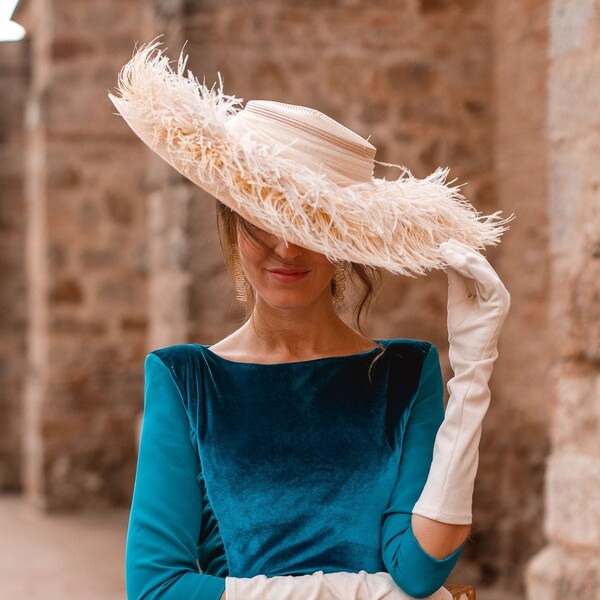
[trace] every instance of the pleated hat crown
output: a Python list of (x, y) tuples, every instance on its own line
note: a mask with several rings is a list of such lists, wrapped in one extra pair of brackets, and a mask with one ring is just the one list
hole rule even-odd
[(282, 147), (281, 155), (312, 167), (317, 172), (325, 174), (330, 180), (340, 185), (350, 185), (354, 183), (370, 182), (373, 176), (376, 148), (368, 141), (347, 127), (325, 114), (313, 108), (267, 100), (252, 100), (228, 122), (227, 127), (230, 132), (237, 135), (249, 134), (257, 141)]

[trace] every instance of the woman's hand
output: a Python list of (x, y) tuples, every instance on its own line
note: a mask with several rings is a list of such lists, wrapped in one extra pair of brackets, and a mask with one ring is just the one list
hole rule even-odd
[[(343, 571), (328, 573), (319, 570), (311, 574), (272, 576), (259, 575), (249, 578), (226, 577), (227, 599), (232, 600), (304, 600), (308, 599), (331, 600), (416, 600), (402, 591), (386, 571), (371, 573), (361, 570), (357, 573)], [(452, 595), (445, 587), (441, 587), (423, 600), (452, 600)]]
[(447, 272), (449, 285), (448, 300), (448, 320), (449, 358), (454, 374), (447, 384), (450, 395), (443, 421), (436, 435), (431, 466), (425, 486), (412, 512), (443, 523), (467, 525), (472, 523), (472, 497), (479, 458), (478, 450), (482, 429), (482, 421), (488, 409), (491, 397), (488, 384), (497, 355), (497, 341), (510, 306), (510, 295), (492, 267), (480, 253), (454, 239), (440, 244), (440, 251), (448, 265)]
[(466, 360), (478, 360), (489, 357), (496, 352), (497, 340), (510, 307), (510, 294), (495, 271), (483, 255), (457, 240), (452, 239), (439, 245), (440, 252), (447, 264), (448, 289), (447, 318), (449, 344), (454, 353)]

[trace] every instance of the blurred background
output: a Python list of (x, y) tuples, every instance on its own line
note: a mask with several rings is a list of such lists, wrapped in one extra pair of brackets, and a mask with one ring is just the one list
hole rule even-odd
[[(0, 211), (0, 598), (124, 599), (124, 542), (136, 464), (136, 429), (143, 405), (143, 361), (148, 350), (181, 342), (214, 343), (237, 327), (243, 315), (218, 247), (214, 201), (149, 151), (116, 114), (107, 94), (135, 46), (162, 34), (171, 59), (176, 59), (185, 41), (191, 70), (209, 84), (222, 74), (226, 92), (244, 99), (270, 99), (318, 108), (367, 138), (378, 148), (376, 160), (406, 165), (419, 178), (444, 165), (480, 213), (517, 214), (501, 244), (485, 253), (513, 296), (491, 382), (492, 403), (484, 424), (474, 502), (473, 533), (449, 582), (476, 584), (479, 600), (592, 600), (600, 597), (600, 2), (592, 0), (253, 0), (20, 0), (0, 0)], [(447, 355), (445, 274), (440, 270), (416, 279), (388, 275), (366, 330), (371, 337), (427, 338), (440, 348), (446, 382), (451, 376)], [(376, 177), (396, 178), (400, 171), (377, 166)]]

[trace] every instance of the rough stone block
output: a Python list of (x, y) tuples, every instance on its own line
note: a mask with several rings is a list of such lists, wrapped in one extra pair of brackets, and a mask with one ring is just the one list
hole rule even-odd
[(600, 560), (595, 552), (584, 552), (571, 549), (564, 549), (554, 544), (543, 549), (529, 562), (526, 572), (526, 587), (528, 600), (592, 600), (600, 597)]
[(552, 330), (558, 354), (567, 357), (585, 357), (592, 362), (600, 359), (600, 199), (598, 195), (599, 183), (596, 166), (600, 157), (600, 146), (592, 129), (575, 138), (564, 140), (555, 146), (550, 158), (549, 181), (550, 252), (553, 263), (553, 299), (550, 317), (554, 326)]
[[(583, 166), (580, 159), (581, 153), (581, 141), (577, 141), (566, 143), (559, 148), (555, 147), (549, 158), (549, 241), (552, 258), (560, 262), (554, 266), (562, 271), (570, 267), (573, 253), (573, 243), (577, 244), (580, 221), (578, 209), (584, 188)], [(564, 261), (564, 265), (559, 261)]]
[[(574, 325), (573, 331), (574, 339), (580, 342), (581, 354), (591, 362), (598, 363), (600, 359), (600, 258), (589, 258), (581, 267), (574, 279), (571, 291), (571, 303)], [(594, 247), (591, 240), (586, 240), (586, 253), (588, 257), (593, 257)]]
[(600, 70), (598, 66), (600, 59), (600, 49), (595, 51), (574, 53), (552, 63), (549, 71), (548, 92), (547, 125), (549, 138), (553, 141), (559, 141), (567, 137), (575, 137), (583, 135), (589, 127), (600, 124), (600, 114), (598, 107), (600, 100)]
[(600, 547), (600, 456), (590, 456), (570, 453), (553, 455), (548, 460), (546, 478), (546, 505), (545, 528), (547, 536), (553, 541), (569, 547), (578, 546), (592, 549)]
[(600, 458), (600, 453), (598, 449), (598, 441), (600, 437), (600, 375), (590, 366), (567, 363), (556, 368), (553, 377), (555, 381), (555, 402), (552, 423), (552, 439), (556, 451), (565, 454), (580, 454)]
[(551, 4), (550, 21), (550, 57), (555, 57), (582, 46), (591, 23), (595, 7), (595, 0), (554, 0)]

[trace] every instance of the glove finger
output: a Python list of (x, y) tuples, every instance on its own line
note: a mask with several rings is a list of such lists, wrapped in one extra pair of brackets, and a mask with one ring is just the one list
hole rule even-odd
[(448, 306), (452, 306), (464, 302), (472, 302), (477, 297), (477, 293), (475, 289), (476, 282), (472, 279), (467, 278), (450, 266), (447, 271), (448, 283)]
[(448, 303), (452, 305), (472, 297), (476, 295), (475, 282), (473, 278), (467, 277), (463, 274), (466, 270), (465, 261), (465, 255), (455, 251), (450, 247), (440, 248), (442, 256), (448, 266), (447, 271), (447, 275), (449, 284)]
[(477, 287), (481, 297), (486, 303), (498, 305), (506, 304), (509, 300), (510, 296), (499, 276), (484, 256), (477, 253), (472, 253), (467, 256), (466, 262), (468, 270), (473, 276), (477, 283)]

